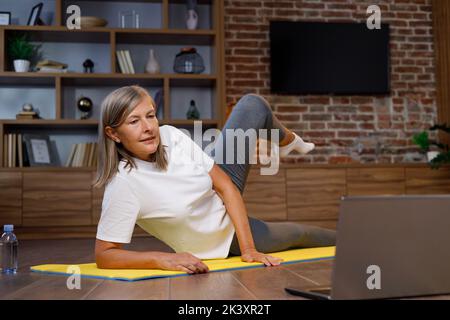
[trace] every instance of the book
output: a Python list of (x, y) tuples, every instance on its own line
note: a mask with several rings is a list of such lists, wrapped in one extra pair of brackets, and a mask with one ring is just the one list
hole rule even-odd
[(12, 134), (8, 134), (8, 166), (6, 167), (12, 167)]
[(76, 144), (76, 148), (73, 160), (71, 166), (74, 167), (78, 167), (78, 164), (81, 151), (81, 144)]
[(7, 158), (8, 142), (8, 138), (7, 134), (4, 134), (3, 137), (3, 167), (7, 167)]
[(21, 111), (17, 114), (22, 115), (36, 115), (38, 114), (34, 111)]
[(24, 166), (23, 161), (23, 157), (22, 140), (22, 134), (18, 134), (17, 141), (18, 159), (18, 164), (21, 169)]
[(133, 74), (135, 74), (135, 70), (134, 67), (129, 50), (125, 50), (126, 61), (127, 61), (130, 73)]
[(126, 71), (123, 58), (121, 52), (121, 50), (117, 50), (116, 53), (117, 59), (119, 66), (120, 72), (122, 73), (126, 73)]
[(68, 158), (66, 162), (66, 167), (70, 167), (72, 166), (72, 162), (76, 149), (76, 144), (72, 144), (70, 153), (69, 154)]
[(83, 159), (83, 165), (81, 166), (86, 167), (88, 166), (89, 152), (90, 154), (91, 143), (86, 143), (85, 151)]
[(78, 157), (76, 165), (78, 167), (82, 167), (83, 165), (83, 159), (85, 152), (86, 147), (85, 143), (81, 143), (80, 145)]
[(46, 59), (39, 61), (36, 65), (36, 67), (45, 67), (62, 68), (67, 68), (68, 66), (67, 64), (56, 61)]
[(124, 73), (128, 74), (130, 73), (127, 62), (126, 63), (126, 58), (123, 50), (119, 50), (119, 53), (122, 60), (125, 72)]
[(29, 120), (38, 119), (40, 118), (36, 115), (37, 116), (27, 115), (16, 115), (16, 120)]
[(37, 70), (37, 72), (46, 73), (66, 73), (68, 72), (67, 68), (62, 68), (44, 67), (39, 67)]
[(12, 160), (11, 158), (12, 163), (11, 167), (16, 167), (16, 154), (17, 138), (17, 134), (13, 133), (12, 136)]

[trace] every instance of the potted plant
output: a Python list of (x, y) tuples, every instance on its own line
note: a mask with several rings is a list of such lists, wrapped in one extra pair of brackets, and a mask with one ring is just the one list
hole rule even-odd
[[(432, 168), (436, 169), (443, 165), (443, 164), (450, 163), (450, 149), (448, 145), (434, 141), (435, 140), (430, 140), (429, 135), (427, 131), (424, 131), (413, 136), (413, 142), (420, 147), (423, 152), (427, 154), (427, 159)], [(435, 131), (439, 130), (444, 132), (450, 135), (450, 127), (445, 124), (443, 125), (435, 125), (428, 130)]]
[(8, 54), (13, 61), (14, 65), (15, 72), (28, 72), (30, 68), (31, 60), (39, 55), (39, 51), (40, 45), (33, 45), (29, 40), (26, 34), (16, 34), (9, 39), (8, 44)]

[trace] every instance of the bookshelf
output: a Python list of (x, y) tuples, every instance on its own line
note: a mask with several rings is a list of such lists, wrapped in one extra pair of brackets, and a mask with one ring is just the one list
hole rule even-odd
[[(224, 124), (225, 106), (223, 31), (223, 2), (219, 0), (199, 0), (197, 8), (200, 18), (197, 30), (188, 30), (184, 24), (185, 0), (88, 1), (45, 0), (42, 13), (47, 17), (52, 16), (48, 25), (40, 26), (25, 26), (28, 14), (35, 2), (29, 0), (18, 3), (0, 4), (0, 11), (12, 11), (13, 25), (0, 26), (0, 96), (4, 97), (0, 103), (0, 137), (12, 133), (44, 133), (55, 141), (61, 162), (61, 167), (51, 168), (5, 168), (3, 139), (0, 139), (0, 168), (30, 171), (50, 169), (60, 171), (67, 169), (64, 165), (70, 153), (71, 143), (96, 141), (101, 102), (108, 93), (121, 86), (136, 84), (143, 86), (153, 95), (158, 89), (163, 92), (162, 116), (159, 120), (161, 125), (167, 124), (190, 129), (193, 125), (193, 120), (186, 120), (185, 115), (191, 99), (195, 100), (200, 112), (204, 128), (219, 128)], [(14, 72), (7, 51), (8, 38), (17, 31), (28, 34), (32, 42), (41, 45), (43, 58), (68, 63), (70, 73), (60, 73)], [(195, 47), (204, 60), (206, 69), (202, 74), (176, 74), (172, 69), (175, 56), (183, 47)], [(82, 16), (97, 16), (109, 21), (106, 27), (85, 28), (78, 30), (70, 30), (65, 26), (67, 6), (73, 4), (80, 6)], [(137, 11), (140, 16), (140, 28), (119, 28), (118, 13), (124, 9)], [(130, 50), (136, 74), (124, 74), (120, 72), (116, 55), (116, 50)], [(88, 96), (93, 102), (94, 106), (91, 118), (80, 121), (80, 113), (76, 107), (76, 100), (82, 96)], [(26, 102), (39, 109), (42, 119), (16, 120), (15, 116)], [(154, 50), (161, 67), (161, 74), (146, 74), (144, 70), (150, 47)], [(87, 57), (95, 62), (94, 73), (83, 73), (82, 63)]]
[[(0, 184), (0, 224), (14, 224), (20, 238), (44, 238), (93, 237), (100, 216), (103, 190), (91, 187), (96, 172), (93, 166), (65, 167), (73, 144), (96, 142), (101, 101), (108, 93), (121, 86), (136, 84), (144, 86), (153, 96), (158, 89), (163, 91), (163, 116), (159, 119), (160, 125), (168, 124), (187, 129), (193, 129), (194, 122), (185, 118), (190, 100), (194, 99), (200, 111), (204, 129), (221, 128), (225, 120), (224, 53), (223, 40), (223, 0), (198, 0), (199, 25), (195, 31), (185, 28), (184, 15), (186, 8), (184, 0), (135, 0), (129, 1), (107, 0), (39, 0), (1, 1), (0, 11), (12, 12), (12, 25), (0, 26)], [(4, 136), (12, 134), (47, 134), (58, 152), (60, 166), (6, 167), (4, 160)], [(28, 34), (33, 43), (40, 44), (45, 59), (67, 63), (70, 73), (15, 73), (7, 53), (7, 40), (17, 31)], [(205, 71), (200, 74), (174, 74), (172, 67), (176, 55), (183, 47), (195, 47), (205, 62)], [(69, 31), (65, 26), (67, 6), (73, 4), (80, 6), (82, 16), (97, 16), (108, 21), (108, 26)], [(140, 14), (140, 28), (120, 28), (117, 13), (123, 9), (134, 10)], [(130, 50), (136, 74), (121, 74), (116, 57), (116, 50)], [(45, 26), (26, 26), (30, 10), (38, 2), (43, 2), (42, 15), (47, 22)], [(94, 105), (92, 115), (89, 119), (82, 120), (75, 103), (80, 96), (90, 97)], [(153, 75), (144, 73), (150, 47), (154, 50), (161, 67), (161, 73)], [(16, 119), (16, 115), (25, 103), (30, 103), (40, 111), (41, 119)], [(95, 63), (93, 73), (84, 73), (83, 61), (88, 58)]]

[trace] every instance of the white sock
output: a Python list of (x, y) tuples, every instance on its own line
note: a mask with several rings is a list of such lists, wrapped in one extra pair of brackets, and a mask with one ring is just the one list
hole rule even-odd
[(281, 157), (285, 157), (286, 156), (294, 150), (295, 150), (301, 154), (306, 154), (313, 150), (315, 147), (314, 143), (308, 143), (303, 141), (303, 139), (296, 134), (294, 133), (295, 138), (292, 142), (285, 146), (280, 146), (279, 148), (279, 152)]

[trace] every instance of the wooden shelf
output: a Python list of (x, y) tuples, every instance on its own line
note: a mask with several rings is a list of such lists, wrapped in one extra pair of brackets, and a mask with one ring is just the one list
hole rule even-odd
[[(142, 73), (134, 74), (110, 73), (93, 73), (89, 74), (81, 73), (44, 73), (32, 72), (20, 73), (9, 71), (4, 72), (0, 72), (0, 84), (6, 85), (25, 86), (33, 85), (44, 86), (55, 86), (55, 78), (62, 78), (63, 85), (72, 86), (114, 86), (129, 85), (131, 80), (140, 80), (139, 82), (145, 85), (152, 86), (162, 86), (164, 79), (168, 79), (173, 86), (178, 87), (192, 86), (201, 87), (209, 87), (214, 85), (217, 80), (217, 75), (199, 74), (166, 74), (154, 75)], [(97, 81), (101, 79), (101, 83)]]
[(23, 120), (25, 119), (16, 120), (10, 119), (12, 120), (0, 120), (0, 127), (4, 133), (15, 132), (17, 133), (22, 132), (22, 133), (29, 132), (37, 130), (42, 131), (58, 133), (63, 133), (67, 130), (70, 130), (72, 132), (97, 132), (98, 128), (98, 121), (89, 119), (85, 120), (67, 119), (43, 119)]
[(96, 170), (96, 168), (92, 167), (62, 167), (64, 166), (58, 167), (54, 167), (48, 166), (50, 167), (39, 166), (41, 167), (11, 167), (13, 168), (0, 167), (0, 172), (12, 172), (16, 171), (23, 172), (41, 172), (45, 171), (54, 172), (67, 172), (65, 171), (73, 172), (86, 171), (91, 172)]
[[(90, 119), (85, 120), (67, 119), (43, 119), (23, 120), (19, 120), (10, 119), (6, 120), (0, 120), (0, 125), (11, 127), (22, 126), (34, 127), (33, 126), (39, 127), (43, 126), (48, 127), (61, 127), (59, 126), (68, 127), (98, 127), (98, 120)], [(189, 126), (194, 125), (194, 120), (175, 119), (173, 120), (159, 120), (160, 125), (168, 124), (173, 125)], [(218, 120), (210, 119), (196, 120), (198, 121), (202, 121), (203, 125), (212, 126), (218, 124)]]
[(77, 29), (71, 30), (64, 26), (21, 26), (11, 25), (9, 26), (0, 26), (0, 30), (11, 31), (20, 31), (29, 32), (32, 41), (47, 42), (76, 42), (99, 43), (110, 43), (111, 34), (116, 34), (117, 43), (140, 44), (157, 44), (206, 45), (213, 45), (216, 34), (215, 30), (162, 29), (134, 28), (112, 28), (102, 27)]

